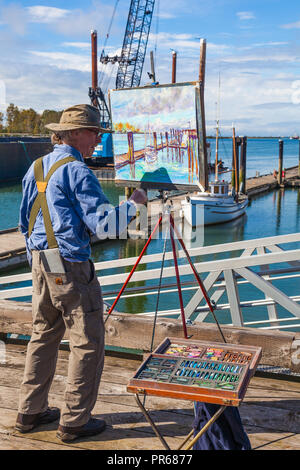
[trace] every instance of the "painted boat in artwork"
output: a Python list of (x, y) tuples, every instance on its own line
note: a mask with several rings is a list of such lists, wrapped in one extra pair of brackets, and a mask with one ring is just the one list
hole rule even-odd
[(248, 200), (247, 196), (240, 196), (238, 197), (228, 191), (228, 183), (216, 181), (218, 182), (210, 183), (210, 192), (200, 192), (195, 195), (187, 196), (182, 202), (182, 215), (187, 222), (193, 227), (223, 223), (231, 221), (243, 215), (248, 204)]
[(158, 159), (158, 154), (157, 149), (156, 151), (154, 147), (151, 147), (149, 146), (145, 148), (145, 154), (144, 152), (145, 157), (145, 161), (148, 165), (149, 164), (156, 162)]

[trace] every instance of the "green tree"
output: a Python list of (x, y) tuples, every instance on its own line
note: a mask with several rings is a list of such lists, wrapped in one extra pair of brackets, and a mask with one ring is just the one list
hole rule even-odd
[(34, 134), (36, 129), (36, 128), (40, 127), (38, 125), (40, 121), (40, 116), (36, 111), (31, 108), (27, 110), (21, 110), (19, 116), (19, 123), (18, 132), (20, 132), (28, 134)]
[(20, 112), (17, 106), (15, 106), (12, 102), (8, 107), (6, 111), (7, 125), (7, 131), (10, 133), (15, 133), (20, 132), (20, 125), (19, 120)]
[(47, 110), (44, 110), (41, 116), (40, 125), (40, 132), (44, 134), (46, 133), (50, 133), (52, 131), (50, 131), (44, 126), (50, 123), (58, 123), (60, 119), (62, 112), (63, 111), (58, 111), (46, 109)]
[(1, 111), (0, 114), (0, 132), (3, 132), (4, 130), (4, 125), (3, 123), (4, 119), (4, 115)]
[[(45, 110), (42, 114), (37, 113), (33, 108), (25, 109), (20, 109), (12, 103), (7, 107), (6, 113), (7, 127), (7, 132), (12, 133), (31, 134), (35, 135), (49, 133), (51, 132), (45, 128), (45, 125), (54, 122), (59, 122), (62, 112), (62, 111), (49, 110)], [(0, 132), (3, 127), (0, 115)]]

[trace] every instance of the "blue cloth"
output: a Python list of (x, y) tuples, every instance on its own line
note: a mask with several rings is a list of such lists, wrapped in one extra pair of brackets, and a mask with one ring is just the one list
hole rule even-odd
[[(90, 234), (96, 235), (100, 238), (115, 238), (124, 231), (131, 219), (136, 213), (135, 203), (129, 202), (125, 203), (115, 208), (110, 205), (95, 175), (86, 165), (79, 151), (69, 145), (54, 145), (54, 150), (43, 158), (44, 177), (46, 175), (54, 163), (68, 156), (76, 157), (76, 161), (67, 163), (58, 168), (51, 177), (46, 190), (46, 195), (54, 233), (58, 244), (61, 256), (69, 261), (80, 262), (88, 260), (91, 254), (90, 241)], [(31, 250), (43, 250), (48, 248), (46, 234), (41, 209), (39, 212), (31, 235), (28, 239), (29, 218), (32, 206), (37, 194), (37, 189), (34, 176), (34, 164), (32, 164), (23, 179), (23, 196), (21, 204), (19, 225), (21, 231), (25, 237), (28, 261), (31, 265)]]
[[(193, 446), (193, 450), (251, 450), (251, 445), (248, 437), (244, 429), (237, 407), (230, 407), (228, 406), (219, 417), (198, 440)], [(220, 405), (205, 403), (195, 402), (194, 437), (212, 417), (220, 407)]]

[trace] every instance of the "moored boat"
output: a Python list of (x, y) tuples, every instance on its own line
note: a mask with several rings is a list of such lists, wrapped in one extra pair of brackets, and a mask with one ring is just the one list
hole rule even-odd
[(182, 215), (187, 222), (193, 227), (204, 225), (209, 225), (228, 222), (237, 218), (244, 214), (248, 204), (248, 200), (247, 196), (237, 196), (234, 191), (229, 193), (229, 183), (222, 181), (216, 181), (209, 184), (209, 191), (205, 192), (200, 192), (195, 195), (189, 195), (182, 202)]

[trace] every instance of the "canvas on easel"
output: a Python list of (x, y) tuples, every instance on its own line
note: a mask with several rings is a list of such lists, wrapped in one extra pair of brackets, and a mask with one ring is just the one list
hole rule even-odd
[(198, 184), (200, 177), (199, 173), (200, 169), (199, 159), (203, 156), (204, 146), (201, 111), (201, 96), (199, 82), (187, 82), (187, 83), (150, 86), (136, 88), (109, 90), (109, 101), (114, 133), (113, 140), (115, 175), (116, 182), (125, 186), (130, 186), (169, 190), (170, 189), (199, 189)]

